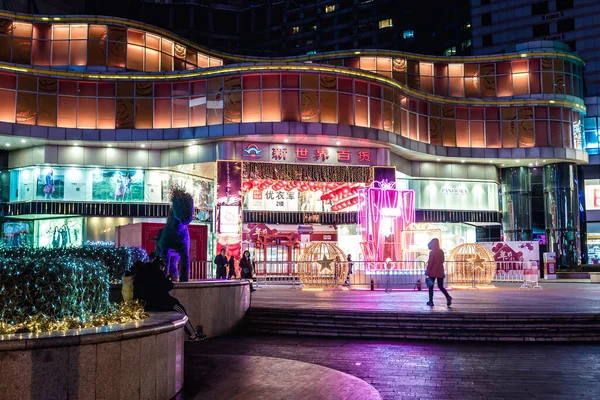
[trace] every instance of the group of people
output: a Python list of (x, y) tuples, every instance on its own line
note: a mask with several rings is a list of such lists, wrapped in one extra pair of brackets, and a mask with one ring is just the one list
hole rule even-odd
[[(173, 282), (165, 275), (165, 263), (162, 258), (153, 255), (150, 262), (145, 263), (140, 261), (136, 261), (130, 271), (128, 271), (123, 279), (123, 296), (125, 301), (135, 299), (143, 301), (145, 311), (175, 311), (181, 314), (187, 315), (185, 308), (177, 299), (168, 293), (174, 288)], [(201, 341), (206, 336), (198, 334), (192, 323), (188, 319), (184, 328), (188, 336), (190, 341)], [(131, 290), (131, 282), (133, 287)]]
[[(235, 263), (235, 259), (232, 255), (228, 260), (226, 253), (226, 249), (223, 248), (215, 258), (214, 262), (216, 266), (216, 279), (227, 279), (236, 278)], [(239, 262), (239, 266), (241, 271), (241, 279), (247, 279), (252, 280), (254, 268), (254, 264), (249, 251), (245, 250)], [(250, 288), (251, 292), (256, 291), (250, 283)], [(229, 268), (229, 272), (227, 272), (227, 268)]]

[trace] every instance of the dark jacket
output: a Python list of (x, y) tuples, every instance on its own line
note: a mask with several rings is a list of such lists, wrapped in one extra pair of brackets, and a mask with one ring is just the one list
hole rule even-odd
[(250, 258), (242, 257), (239, 264), (240, 268), (242, 272), (242, 278), (248, 279), (252, 277), (252, 262)]
[(145, 311), (171, 311), (176, 303), (177, 305), (177, 300), (169, 295), (169, 291), (173, 289), (173, 284), (170, 280), (166, 278), (164, 272), (155, 264), (147, 263), (138, 270), (135, 276), (133, 285), (134, 287), (134, 299), (143, 300)]
[(445, 258), (443, 250), (441, 250), (440, 245), (438, 239), (432, 239), (428, 246), (430, 250), (429, 257), (427, 264), (426, 275), (431, 278), (445, 278), (444, 265)]
[(231, 256), (228, 262), (228, 265), (230, 269), (233, 269), (235, 266), (235, 260), (233, 256)]
[(217, 267), (223, 267), (227, 266), (228, 262), (226, 256), (223, 256), (220, 254), (216, 256), (214, 262)]

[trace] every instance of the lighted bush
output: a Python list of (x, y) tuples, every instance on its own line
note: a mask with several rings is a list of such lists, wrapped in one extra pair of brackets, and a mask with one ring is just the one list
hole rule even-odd
[(99, 261), (63, 256), (43, 259), (35, 257), (8, 258), (1, 256), (0, 261), (0, 321), (15, 324), (21, 323), (33, 316), (40, 315), (56, 320), (67, 318), (76, 318), (83, 321), (90, 316), (107, 312), (110, 308), (108, 297), (110, 286), (107, 278), (106, 267)]
[(111, 282), (120, 281), (125, 271), (129, 269), (137, 260), (148, 261), (148, 257), (146, 252), (143, 248), (127, 247), (115, 248), (111, 246), (97, 245), (87, 245), (82, 247), (40, 248), (0, 248), (0, 258), (12, 259), (16, 263), (23, 258), (27, 258), (43, 262), (54, 259), (62, 258), (71, 260), (76, 259), (86, 260), (100, 263), (104, 267), (103, 272), (104, 276)]

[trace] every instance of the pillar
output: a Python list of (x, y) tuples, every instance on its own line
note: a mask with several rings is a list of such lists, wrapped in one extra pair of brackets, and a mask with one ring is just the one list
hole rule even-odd
[(548, 252), (556, 252), (557, 268), (573, 267), (580, 264), (580, 249), (579, 193), (577, 167), (574, 163), (558, 163), (544, 166), (543, 182), (544, 188), (545, 220)]
[(532, 240), (531, 194), (531, 178), (529, 169), (525, 167), (502, 168), (501, 174), (503, 231), (505, 241), (527, 241)]

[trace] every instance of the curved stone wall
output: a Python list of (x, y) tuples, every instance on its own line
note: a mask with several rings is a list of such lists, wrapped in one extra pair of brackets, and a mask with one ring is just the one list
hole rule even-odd
[(65, 399), (69, 398), (128, 399), (171, 399), (180, 391), (183, 385), (183, 327), (187, 319), (176, 313), (152, 313), (150, 317), (140, 322), (96, 328), (35, 334), (0, 335), (0, 397), (8, 399)]

